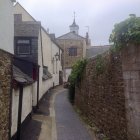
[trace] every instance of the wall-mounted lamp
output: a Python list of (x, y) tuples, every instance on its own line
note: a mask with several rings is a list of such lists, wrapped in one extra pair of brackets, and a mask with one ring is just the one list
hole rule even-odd
[(56, 61), (58, 61), (60, 56), (58, 53), (58, 51), (55, 55)]

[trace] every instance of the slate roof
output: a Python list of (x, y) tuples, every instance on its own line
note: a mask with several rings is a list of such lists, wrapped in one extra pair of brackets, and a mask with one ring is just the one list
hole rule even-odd
[(69, 32), (69, 33), (63, 35), (57, 38), (58, 39), (63, 39), (61, 40), (67, 39), (69, 39), (72, 40), (70, 39), (75, 40), (81, 40), (85, 39), (85, 38), (73, 32)]
[(110, 45), (105, 45), (103, 46), (92, 46), (91, 48), (87, 49), (87, 58), (95, 57), (96, 55), (101, 54), (107, 51), (108, 49), (109, 51)]
[(21, 22), (15, 23), (15, 27), (14, 28), (15, 32), (15, 36), (20, 36), (23, 37), (21, 36), (34, 37), (38, 37), (40, 29), (41, 24), (39, 23), (41, 22), (28, 21), (26, 22)]
[(43, 73), (42, 79), (44, 80), (48, 80), (48, 79), (52, 78), (52, 76), (50, 72), (48, 70), (46, 74)]
[(13, 79), (20, 83), (26, 84), (30, 84), (34, 82), (33, 79), (26, 74), (22, 72), (19, 68), (13, 65)]

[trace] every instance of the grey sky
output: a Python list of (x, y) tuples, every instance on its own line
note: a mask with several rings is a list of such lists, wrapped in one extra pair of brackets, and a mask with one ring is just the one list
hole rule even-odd
[(43, 26), (47, 29), (48, 27), (50, 31), (50, 33), (55, 33), (57, 37), (68, 32), (69, 32), (69, 25), (71, 25), (73, 21), (73, 13), (75, 10), (76, 14), (76, 22), (79, 26), (80, 27), (79, 34), (83, 36), (85, 36), (86, 31), (87, 33), (87, 28), (84, 26), (89, 26), (89, 31), (90, 37), (92, 41), (92, 45), (104, 45), (108, 44), (108, 42), (109, 36), (114, 26), (114, 24), (119, 22), (125, 19), (130, 15), (128, 14), (135, 14), (140, 17), (140, 0), (18, 0), (29, 13), (37, 20), (41, 21)]

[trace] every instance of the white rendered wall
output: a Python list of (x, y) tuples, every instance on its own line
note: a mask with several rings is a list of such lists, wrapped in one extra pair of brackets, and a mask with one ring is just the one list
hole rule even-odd
[(41, 33), (42, 37), (42, 42), (43, 54), (44, 66), (47, 66), (50, 73), (51, 72), (52, 74), (52, 62), (51, 58), (52, 54), (52, 42), (50, 38), (46, 32), (42, 29), (41, 30), (42, 35)]
[(42, 93), (46, 93), (46, 91), (47, 91), (52, 87), (53, 83), (52, 84), (52, 79), (47, 79), (49, 80), (44, 80), (42, 83)]
[(68, 80), (68, 78), (71, 73), (71, 70), (73, 69), (65, 69), (65, 72), (66, 76), (64, 80), (64, 82), (67, 82)]
[(34, 21), (34, 18), (28, 13), (27, 12), (19, 3), (16, 3), (15, 7), (14, 5), (14, 11), (13, 9), (15, 15), (16, 14), (22, 14), (22, 20), (25, 21)]
[(54, 67), (53, 78), (54, 87), (55, 86), (59, 85), (59, 71), (62, 71), (61, 59), (56, 61), (56, 59), (55, 55), (58, 53), (59, 55), (59, 49), (60, 51), (60, 57), (62, 53), (62, 49), (61, 51), (58, 46), (54, 43), (52, 41), (52, 59), (54, 56), (54, 66), (53, 65), (52, 63), (52, 70), (53, 68)]
[(11, 1), (12, 0), (0, 0), (0, 49), (4, 50), (13, 54), (14, 52), (13, 43), (14, 45), (14, 24), (13, 9), (13, 5)]
[[(32, 89), (32, 85), (24, 87), (23, 92), (23, 98), (22, 113), (22, 123), (28, 115), (30, 112), (31, 114), (32, 108), (32, 103), (33, 105), (32, 100), (32, 92), (33, 94)], [(13, 90), (12, 97), (12, 121), (11, 132), (11, 136), (12, 136), (16, 133), (17, 129), (18, 114), (19, 98), (19, 90)]]

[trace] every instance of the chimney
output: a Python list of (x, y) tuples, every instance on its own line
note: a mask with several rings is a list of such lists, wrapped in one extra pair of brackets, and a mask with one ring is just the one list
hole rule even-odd
[(22, 21), (22, 14), (14, 14), (14, 23), (16, 24), (17, 23), (21, 23)]
[(86, 44), (88, 48), (90, 47), (91, 43), (91, 41), (90, 41), (88, 32), (86, 32)]
[(55, 39), (55, 34), (53, 33), (51, 34), (49, 34), (51, 39), (54, 41), (55, 41), (56, 37)]

